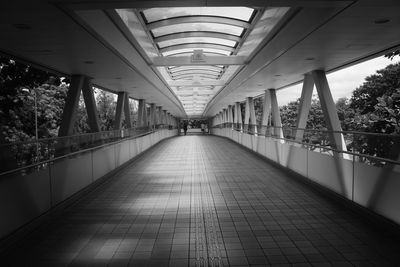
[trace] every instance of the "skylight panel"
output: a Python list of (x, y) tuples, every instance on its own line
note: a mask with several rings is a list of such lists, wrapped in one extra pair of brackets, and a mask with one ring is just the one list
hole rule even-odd
[(175, 39), (159, 42), (158, 45), (161, 48), (177, 45), (189, 43), (205, 43), (218, 44), (227, 46), (231, 47), (235, 47), (237, 42), (225, 39), (208, 37), (189, 37), (187, 38), (183, 38)]
[(174, 72), (186, 70), (210, 70), (217, 71), (219, 72), (223, 70), (223, 67), (209, 66), (181, 66), (179, 67), (170, 67), (168, 68), (170, 72), (174, 73)]
[[(191, 56), (193, 53), (194, 48), (181, 48), (183, 49), (178, 49), (170, 51), (166, 51), (161, 54), (164, 56), (174, 56), (172, 55), (178, 56), (182, 56), (183, 53), (190, 53)], [(211, 53), (216, 54), (227, 56), (231, 55), (231, 52), (226, 50), (215, 49), (211, 48), (198, 48), (203, 50), (203, 54), (207, 53)]]
[(169, 25), (157, 28), (151, 30), (151, 33), (156, 37), (175, 33), (184, 32), (197, 31), (216, 32), (229, 34), (238, 36), (242, 35), (244, 29), (241, 27), (231, 25), (215, 23), (183, 23), (177, 24)]
[[(193, 51), (190, 52), (180, 53), (170, 55), (168, 55), (172, 57), (185, 56), (191, 56), (193, 55)], [(216, 53), (204, 53), (203, 51), (203, 55), (208, 56), (224, 56), (228, 55), (226, 53), (222, 54)], [(163, 54), (164, 56), (164, 53)]]
[(190, 16), (198, 15), (207, 16), (218, 16), (236, 19), (246, 21), (248, 22), (251, 19), (254, 9), (245, 7), (177, 7), (175, 8), (153, 8), (144, 10), (143, 13), (148, 23), (156, 21), (175, 17)]
[(207, 74), (216, 75), (220, 75), (221, 72), (219, 71), (209, 70), (203, 69), (205, 70), (196, 70), (191, 69), (187, 70), (183, 70), (171, 73), (173, 75), (191, 74)]
[(185, 73), (187, 74), (172, 75), (172, 78), (175, 79), (180, 79), (190, 77), (192, 78), (197, 77), (204, 77), (208, 78), (217, 79), (219, 76), (219, 74), (200, 73), (199, 73)]

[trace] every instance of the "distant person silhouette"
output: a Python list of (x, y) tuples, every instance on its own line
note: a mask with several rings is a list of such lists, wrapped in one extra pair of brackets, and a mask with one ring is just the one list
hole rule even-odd
[(188, 134), (187, 133), (188, 126), (187, 122), (184, 122), (183, 125), (184, 135)]

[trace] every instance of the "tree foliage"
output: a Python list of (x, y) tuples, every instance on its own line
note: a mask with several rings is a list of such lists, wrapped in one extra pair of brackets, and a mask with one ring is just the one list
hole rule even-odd
[(33, 140), (35, 137), (35, 97), (37, 105), (38, 133), (39, 138), (51, 137), (57, 135), (58, 129), (67, 91), (67, 85), (60, 78), (48, 73), (14, 61), (6, 58), (0, 58), (0, 106), (1, 104), (0, 117), (1, 128), (0, 135), (0, 143)]
[[(307, 120), (306, 129), (326, 129), (325, 119), (322, 111), (319, 99), (314, 96), (311, 101), (311, 105)], [(282, 124), (283, 127), (294, 128), (296, 127), (297, 116), (299, 109), (300, 102), (300, 98), (295, 101), (290, 102), (286, 105), (282, 106), (280, 109)]]
[(116, 103), (115, 94), (113, 94), (103, 90), (97, 89), (96, 92), (96, 100), (99, 118), (100, 118), (100, 126), (102, 131), (106, 131), (115, 129), (114, 128), (115, 114), (116, 107)]
[[(381, 137), (370, 135), (357, 134), (345, 136), (346, 141), (348, 148), (363, 154), (393, 159), (397, 157), (398, 152), (394, 148), (398, 147), (400, 141), (399, 137), (400, 133), (400, 63), (390, 65), (374, 74), (366, 77), (365, 82), (360, 86), (354, 90), (350, 99), (342, 98), (337, 100), (336, 107), (343, 131), (351, 131), (375, 133), (390, 134), (389, 136)], [(321, 107), (318, 99), (313, 98), (306, 128), (309, 129), (323, 129), (326, 127)], [(283, 126), (292, 128), (296, 127), (296, 123), (300, 99), (299, 99), (281, 107), (281, 114)]]

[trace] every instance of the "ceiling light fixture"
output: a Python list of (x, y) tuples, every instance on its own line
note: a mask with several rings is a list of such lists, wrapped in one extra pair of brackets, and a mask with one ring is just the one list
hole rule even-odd
[(385, 24), (391, 21), (389, 20), (391, 19), (378, 19), (373, 22), (376, 24)]
[(30, 30), (32, 29), (31, 26), (27, 25), (28, 24), (19, 23), (17, 24), (13, 24), (14, 27), (20, 30)]

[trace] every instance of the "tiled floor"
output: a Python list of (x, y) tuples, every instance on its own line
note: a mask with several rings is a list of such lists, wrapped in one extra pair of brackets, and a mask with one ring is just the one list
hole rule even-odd
[(238, 146), (222, 138), (206, 136), (182, 136), (164, 141), (110, 180), (82, 199), (60, 216), (51, 220), (32, 234), (3, 261), (10, 261), (7, 266), (24, 264), (28, 266), (196, 266), (395, 266), (400, 266), (400, 243), (391, 236), (373, 228), (356, 216), (292, 179), (288, 175)]

